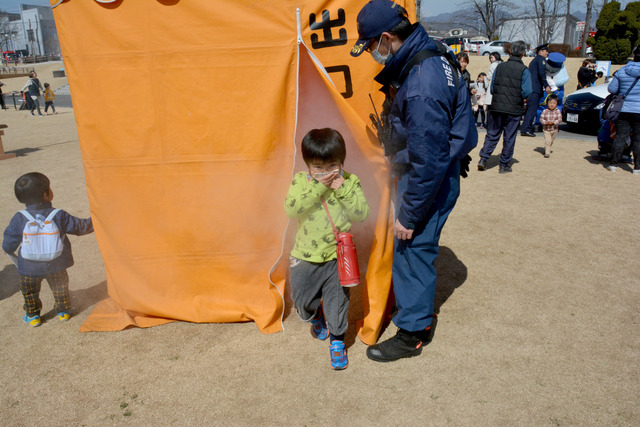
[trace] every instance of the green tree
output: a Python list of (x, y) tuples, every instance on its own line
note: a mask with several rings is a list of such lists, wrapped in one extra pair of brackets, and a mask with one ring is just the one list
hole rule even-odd
[(603, 6), (598, 20), (596, 24), (597, 32), (595, 37), (588, 38), (587, 43), (592, 45), (596, 58), (603, 60), (610, 60), (616, 64), (621, 64), (626, 62), (633, 48), (637, 43), (640, 33), (640, 2), (632, 2), (628, 4), (624, 11), (621, 11), (619, 2), (614, 1)]

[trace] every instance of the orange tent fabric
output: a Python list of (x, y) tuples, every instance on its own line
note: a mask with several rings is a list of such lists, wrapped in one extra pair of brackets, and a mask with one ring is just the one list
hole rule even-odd
[[(374, 343), (387, 316), (391, 274), (390, 199), (387, 173), (379, 146), (366, 124), (372, 108), (368, 96), (382, 103), (372, 79), (380, 67), (368, 58), (353, 59), (348, 52), (357, 38), (355, 19), (365, 0), (275, 0), (267, 2), (244, 0), (123, 0), (108, 2), (69, 0), (52, 2), (73, 100), (96, 236), (106, 268), (109, 298), (98, 304), (82, 326), (81, 331), (119, 330), (131, 326), (148, 327), (176, 320), (196, 322), (225, 322), (254, 321), (264, 334), (282, 330), (288, 242), (284, 236), (288, 225), (282, 206), (292, 174), (306, 168), (295, 148), (308, 129), (328, 126), (341, 130), (349, 146), (345, 168), (359, 175), (373, 211), (369, 220), (353, 228), (367, 282), (363, 285), (365, 317), (358, 327), (361, 340)], [(415, 7), (406, 1), (410, 13), (415, 15)]]

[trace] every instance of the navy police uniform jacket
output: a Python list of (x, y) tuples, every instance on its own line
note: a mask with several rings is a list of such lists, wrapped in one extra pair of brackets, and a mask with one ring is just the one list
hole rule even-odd
[[(410, 174), (408, 186), (398, 213), (398, 219), (403, 226), (412, 228), (425, 220), (443, 179), (452, 162), (457, 162), (467, 155), (477, 144), (478, 137), (466, 83), (457, 70), (453, 69), (444, 56), (434, 56), (425, 59), (413, 68), (397, 92), (389, 113), (389, 122), (392, 127), (392, 145), (402, 147), (392, 158), (393, 170)], [(415, 29), (374, 79), (385, 86), (397, 81), (411, 58), (420, 51), (426, 49), (437, 50), (437, 46), (420, 24), (414, 24)], [(457, 87), (454, 72), (458, 74)]]
[(544, 88), (548, 86), (546, 79), (546, 59), (540, 55), (536, 55), (536, 57), (529, 63), (529, 69), (531, 76), (532, 93), (542, 94)]

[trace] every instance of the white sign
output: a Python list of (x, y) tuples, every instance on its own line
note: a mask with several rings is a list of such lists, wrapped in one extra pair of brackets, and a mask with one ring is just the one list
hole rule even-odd
[(602, 72), (604, 77), (608, 77), (610, 75), (611, 65), (611, 61), (596, 61), (596, 72)]

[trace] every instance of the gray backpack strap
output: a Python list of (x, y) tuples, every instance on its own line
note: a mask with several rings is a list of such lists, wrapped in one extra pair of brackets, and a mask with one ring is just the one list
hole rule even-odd
[(30, 221), (34, 221), (36, 219), (26, 210), (20, 210), (22, 211), (18, 211), (22, 214)]
[(54, 209), (47, 217), (45, 220), (46, 221), (51, 221), (56, 214), (61, 210), (59, 209)]

